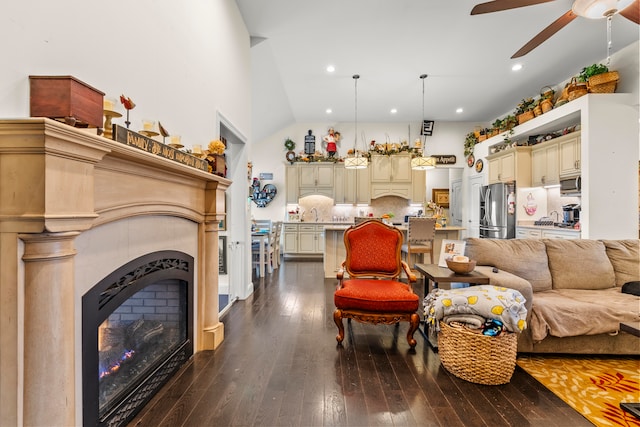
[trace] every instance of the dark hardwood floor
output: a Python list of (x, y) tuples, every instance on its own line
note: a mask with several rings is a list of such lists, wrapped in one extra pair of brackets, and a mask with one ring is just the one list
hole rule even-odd
[[(489, 426), (537, 426), (552, 427), (591, 426), (589, 422), (518, 367), (508, 385), (486, 386), (469, 383), (450, 374), (441, 366), (438, 354), (433, 352), (418, 331), (415, 336), (418, 341), (415, 351), (411, 351), (406, 341), (407, 323), (398, 326), (368, 325), (353, 322), (347, 328), (343, 346), (336, 345), (337, 329), (332, 319), (334, 280), (324, 279), (322, 262), (285, 261), (269, 278), (254, 281), (255, 293), (245, 301), (236, 301), (222, 319), (225, 326), (225, 339), (217, 350), (197, 353), (131, 422), (130, 426)], [(420, 280), (414, 289), (421, 295), (423, 286)]]

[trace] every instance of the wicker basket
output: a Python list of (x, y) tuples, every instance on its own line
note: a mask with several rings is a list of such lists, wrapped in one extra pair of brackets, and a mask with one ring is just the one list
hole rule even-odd
[(543, 114), (542, 107), (539, 105), (537, 105), (533, 110), (535, 118)]
[(530, 110), (516, 116), (518, 123), (518, 124), (522, 124), (534, 118), (535, 116), (533, 111), (531, 110)]
[(568, 100), (571, 101), (576, 99), (588, 93), (588, 88), (586, 83), (578, 83), (575, 77), (573, 77), (567, 88)]
[(540, 106), (543, 113), (543, 114), (553, 109), (553, 103), (551, 99), (545, 99), (540, 102)]
[(617, 83), (617, 81), (613, 81), (615, 82), (610, 82), (597, 85), (593, 85), (589, 84), (588, 89), (590, 93), (614, 93), (616, 89)]
[(488, 336), (468, 330), (461, 326), (452, 326), (440, 321), (440, 331), (438, 335), (438, 346), (440, 360), (447, 371), (460, 378), (470, 382), (487, 385), (495, 385), (509, 383), (515, 369), (517, 350), (517, 334), (511, 332), (495, 337)]
[(607, 83), (613, 82), (617, 82), (619, 79), (619, 73), (616, 71), (611, 71), (595, 75), (588, 78), (588, 82), (589, 86), (595, 86)]

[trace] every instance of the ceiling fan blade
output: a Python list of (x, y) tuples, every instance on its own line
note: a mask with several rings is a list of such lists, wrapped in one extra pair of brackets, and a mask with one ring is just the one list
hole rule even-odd
[(621, 11), (619, 13), (626, 18), (637, 24), (640, 24), (640, 1), (636, 0), (631, 4)]
[(471, 15), (489, 13), (506, 10), (528, 6), (540, 4), (555, 0), (495, 0), (475, 5), (471, 12)]
[(559, 18), (534, 37), (511, 57), (512, 59), (524, 56), (525, 55), (537, 47), (548, 39), (561, 29), (567, 25), (578, 16), (570, 10), (569, 10)]

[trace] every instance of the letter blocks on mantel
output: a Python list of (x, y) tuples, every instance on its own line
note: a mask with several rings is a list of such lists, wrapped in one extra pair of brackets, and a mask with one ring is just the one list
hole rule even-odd
[(62, 121), (72, 126), (102, 128), (103, 124), (103, 101), (104, 93), (71, 76), (29, 76), (30, 84), (30, 117), (46, 117)]

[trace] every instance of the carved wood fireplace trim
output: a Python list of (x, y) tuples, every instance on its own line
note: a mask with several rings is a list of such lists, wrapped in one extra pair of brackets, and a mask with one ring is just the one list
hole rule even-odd
[(0, 372), (0, 425), (78, 425), (82, 424), (81, 391), (75, 388), (81, 382), (81, 361), (76, 360), (75, 351), (81, 344), (77, 335), (77, 291), (88, 284), (76, 283), (75, 237), (95, 227), (135, 217), (168, 216), (187, 219), (197, 223), (196, 289), (197, 301), (194, 330), (195, 351), (216, 348), (224, 339), (224, 329), (218, 317), (218, 223), (225, 218), (225, 192), (232, 181), (205, 172), (49, 119), (33, 118), (14, 120), (0, 120)]

